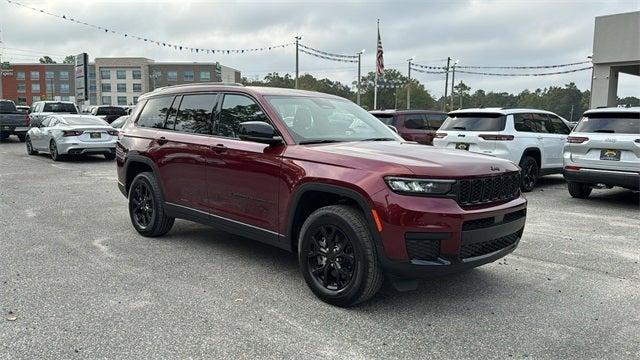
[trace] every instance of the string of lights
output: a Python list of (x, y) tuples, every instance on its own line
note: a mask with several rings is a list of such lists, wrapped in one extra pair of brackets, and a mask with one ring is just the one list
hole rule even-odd
[(299, 42), (299, 47), (300, 47), (309, 51), (313, 52), (330, 57), (340, 58), (347, 59), (357, 59), (359, 55), (347, 55), (331, 53), (319, 50), (300, 43)]
[(411, 69), (412, 71), (421, 72), (419, 73), (434, 74), (444, 74), (447, 72), (445, 71), (434, 71), (426, 70), (415, 68), (412, 65)]
[(574, 69), (561, 71), (542, 73), (498, 73), (480, 72), (476, 72), (456, 69), (456, 72), (460, 73), (469, 74), (489, 76), (517, 77), (533, 77), (554, 75), (570, 73), (588, 70), (592, 69), (592, 65), (587, 67), (585, 67)]
[(582, 62), (577, 62), (561, 64), (550, 65), (528, 66), (478, 66), (470, 65), (460, 66), (456, 66), (456, 68), (461, 69), (520, 69), (540, 69), (557, 68), (566, 67), (591, 63), (591, 61), (580, 61)]
[(328, 60), (340, 62), (355, 63), (359, 62), (356, 58), (356, 60), (346, 59), (335, 58), (315, 53), (308, 51), (304, 49), (299, 49), (300, 52), (316, 57)]

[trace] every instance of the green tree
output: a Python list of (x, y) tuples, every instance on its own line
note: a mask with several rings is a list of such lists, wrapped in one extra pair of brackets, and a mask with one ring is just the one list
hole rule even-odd
[(64, 64), (75, 64), (75, 56), (71, 55), (67, 56), (66, 56), (63, 61)]
[(39, 61), (42, 64), (55, 64), (56, 62), (48, 56), (44, 56), (40, 58)]

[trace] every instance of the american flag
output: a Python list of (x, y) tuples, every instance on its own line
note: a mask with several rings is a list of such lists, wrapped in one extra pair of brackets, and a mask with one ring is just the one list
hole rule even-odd
[(379, 26), (378, 24), (377, 48), (376, 59), (376, 67), (377, 75), (380, 76), (383, 74), (384, 68), (383, 48), (381, 39), (380, 35)]

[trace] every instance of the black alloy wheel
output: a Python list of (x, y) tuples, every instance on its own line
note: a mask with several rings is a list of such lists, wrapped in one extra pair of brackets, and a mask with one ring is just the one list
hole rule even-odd
[(534, 158), (526, 156), (520, 161), (521, 173), (521, 188), (523, 192), (528, 192), (532, 191), (536, 184), (538, 179), (539, 173), (538, 164)]
[(144, 229), (148, 228), (154, 218), (155, 213), (154, 208), (154, 200), (148, 185), (143, 182), (139, 182), (132, 188), (131, 197), (131, 202), (133, 206), (132, 213), (132, 219), (140, 228)]
[(175, 218), (166, 215), (164, 208), (164, 203), (160, 187), (153, 173), (149, 172), (144, 172), (137, 175), (133, 180), (129, 188), (128, 197), (128, 203), (129, 213), (132, 224), (138, 233), (147, 237), (154, 237), (161, 236), (169, 232), (174, 223)]
[(50, 155), (53, 161), (57, 161), (61, 160), (62, 156), (58, 153), (57, 145), (56, 145), (55, 141), (52, 140), (50, 143), (49, 149), (50, 151)]
[(353, 246), (350, 240), (340, 229), (333, 225), (324, 224), (317, 227), (312, 230), (311, 240), (312, 242), (310, 248), (307, 253), (308, 260), (307, 265), (307, 269), (315, 281), (324, 288), (331, 291), (339, 291), (345, 288), (349, 284), (353, 277), (357, 265)]

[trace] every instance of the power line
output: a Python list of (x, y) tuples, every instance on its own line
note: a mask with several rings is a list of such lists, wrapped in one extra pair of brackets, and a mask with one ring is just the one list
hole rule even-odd
[[(26, 49), (9, 47), (5, 46), (1, 46), (2, 49), (6, 49), (13, 50), (19, 52), (32, 53), (36, 54), (40, 54), (47, 53), (47, 51), (41, 51), (33, 49)], [(62, 57), (66, 57), (68, 55), (57, 54), (48, 52), (49, 55), (53, 55)]]
[(480, 75), (491, 76), (517, 77), (532, 77), (553, 75), (570, 73), (588, 70), (593, 68), (591, 66), (581, 68), (562, 71), (543, 73), (494, 73), (480, 72), (476, 72), (461, 70), (455, 70), (460, 73)]
[(591, 63), (590, 59), (589, 61), (585, 61), (569, 63), (561, 64), (550, 65), (528, 66), (476, 66), (472, 65), (464, 66), (457, 66), (457, 68), (474, 69), (541, 69), (554, 68), (567, 67), (571, 66), (584, 64)]

